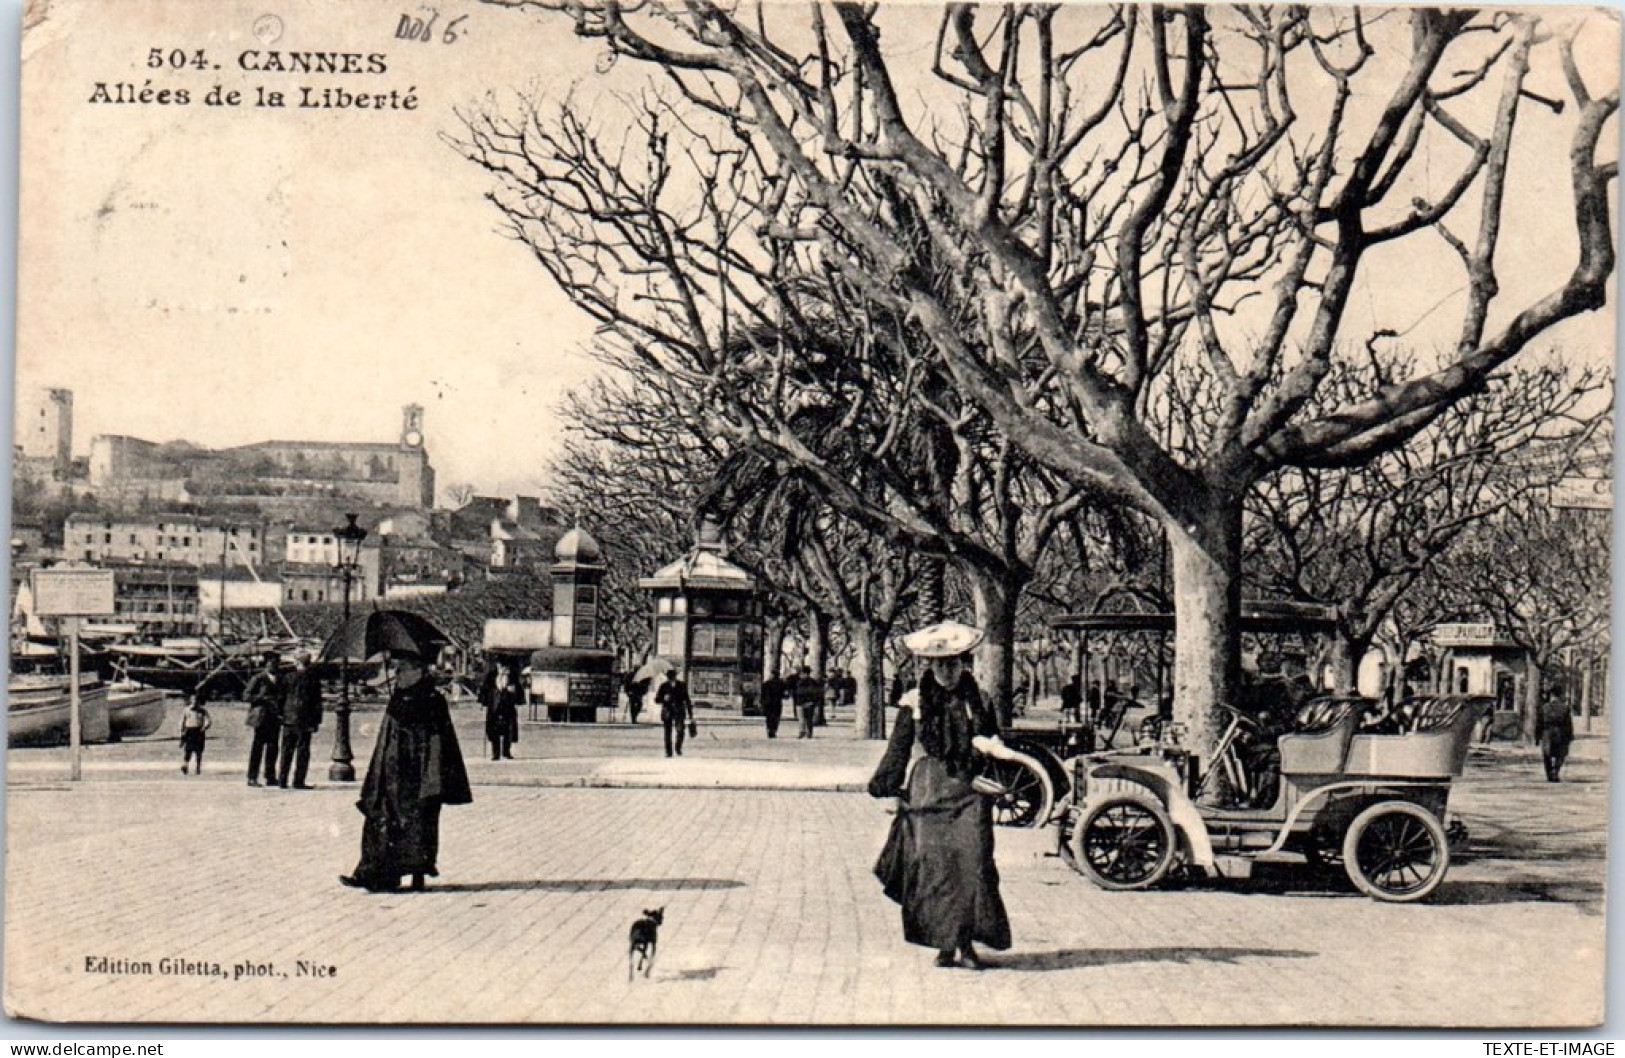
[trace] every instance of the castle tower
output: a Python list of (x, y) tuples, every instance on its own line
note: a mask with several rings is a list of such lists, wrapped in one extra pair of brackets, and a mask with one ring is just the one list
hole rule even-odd
[(401, 430), (399, 442), (403, 450), (400, 462), (401, 468), (402, 502), (414, 502), (407, 497), (415, 497), (415, 502), (426, 510), (434, 505), (435, 478), (425, 447), (423, 406), (414, 403), (403, 406)]
[(424, 408), (417, 404), (410, 404), (402, 407), (402, 423), (400, 441), (403, 446), (412, 449), (420, 449), (424, 442), (423, 424), (424, 416)]
[(54, 470), (62, 476), (70, 471), (72, 463), (73, 392), (63, 388), (45, 388), (36, 392), (20, 416), (17, 425), (18, 441), (25, 456), (52, 460)]

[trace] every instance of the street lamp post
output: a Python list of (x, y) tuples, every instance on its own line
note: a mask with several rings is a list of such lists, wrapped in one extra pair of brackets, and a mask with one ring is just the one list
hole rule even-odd
[[(352, 782), (355, 778), (350, 740), (350, 689), (348, 677), (348, 649), (342, 649), (340, 653), (341, 680), (340, 697), (335, 712), (336, 726), (334, 747), (328, 780), (336, 782)], [(334, 530), (338, 546), (339, 560), (337, 568), (343, 579), (343, 626), (347, 626), (350, 616), (351, 589), (359, 563), (360, 550), (367, 531), (357, 525), (357, 514), (347, 513), (347, 525)]]

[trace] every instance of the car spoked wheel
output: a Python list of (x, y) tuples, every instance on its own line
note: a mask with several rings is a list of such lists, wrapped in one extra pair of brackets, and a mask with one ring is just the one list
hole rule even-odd
[(1054, 805), (1054, 788), (1046, 771), (1039, 762), (1021, 755), (1016, 759), (987, 757), (983, 762), (980, 773), (1001, 791), (993, 795), (993, 818), (996, 825), (1012, 827), (1034, 827), (1048, 821)]
[(1143, 889), (1154, 885), (1166, 875), (1174, 860), (1175, 842), (1172, 824), (1162, 806), (1146, 798), (1130, 796), (1117, 796), (1103, 800), (1088, 809), (1073, 831), (1071, 840), (1072, 862), (1075, 868), (1103, 888), (1115, 890)]
[(1342, 843), (1345, 869), (1357, 889), (1377, 899), (1394, 902), (1419, 901), (1431, 893), (1442, 880), (1449, 866), (1449, 847), (1443, 827), (1431, 813), (1416, 805), (1404, 802), (1385, 802), (1368, 807), (1355, 818)]

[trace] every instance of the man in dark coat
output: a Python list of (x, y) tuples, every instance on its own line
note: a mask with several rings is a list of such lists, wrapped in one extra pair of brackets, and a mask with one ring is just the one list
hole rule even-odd
[(665, 680), (656, 691), (656, 702), (660, 707), (666, 757), (672, 757), (674, 748), (673, 733), (675, 728), (675, 755), (682, 755), (685, 733), (685, 726), (693, 722), (693, 707), (686, 685), (678, 676), (675, 668), (666, 671)]
[(279, 737), (282, 724), (281, 713), (283, 694), (282, 678), (277, 668), (279, 659), (275, 652), (267, 652), (264, 656), (264, 667), (250, 682), (243, 696), (248, 703), (245, 723), (253, 732), (247, 775), (247, 786), (259, 787), (262, 764), (266, 786), (278, 786)]
[(312, 735), (321, 725), (323, 712), (320, 680), (310, 666), (310, 654), (304, 650), (295, 655), (295, 671), (285, 680), (281, 709), (281, 741), (278, 783), (285, 788), (308, 789), (307, 779)]
[(822, 707), (823, 687), (822, 681), (813, 679), (809, 666), (802, 666), (792, 688), (794, 703), (800, 722), (800, 727), (797, 738), (814, 738), (814, 727)]
[(627, 697), (628, 718), (630, 723), (636, 724), (643, 707), (643, 701), (649, 690), (649, 679), (636, 679), (636, 672), (628, 675), (623, 685), (623, 689)]
[(1083, 719), (1081, 710), (1083, 693), (1082, 686), (1082, 678), (1080, 674), (1074, 674), (1071, 678), (1062, 688), (1060, 693), (1061, 711), (1062, 720), (1078, 723)]
[(396, 657), (396, 687), (387, 706), (357, 805), (365, 818), (359, 863), (352, 874), (339, 877), (343, 885), (380, 893), (399, 889), (403, 875), (411, 874), (413, 891), (425, 889), (425, 876), (437, 876), (439, 814), (443, 805), (471, 804), (472, 796), (465, 764), (454, 729), (447, 700), (435, 686), (422, 659), (410, 654)]
[(510, 667), (493, 662), (482, 681), (479, 699), (486, 711), (485, 726), (486, 737), (491, 746), (491, 760), (513, 759), (511, 750), (519, 735), (518, 703), (520, 696), (516, 678)]
[(1560, 772), (1566, 760), (1573, 738), (1573, 719), (1567, 703), (1558, 696), (1541, 700), (1536, 719), (1536, 738), (1541, 748), (1546, 776), (1549, 782), (1560, 782)]
[(781, 721), (785, 691), (785, 682), (776, 675), (762, 682), (760, 701), (768, 738), (775, 738)]

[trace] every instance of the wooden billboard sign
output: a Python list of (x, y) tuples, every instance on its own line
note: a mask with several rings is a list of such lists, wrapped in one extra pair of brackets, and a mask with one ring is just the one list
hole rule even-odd
[(66, 617), (111, 615), (115, 613), (115, 579), (112, 570), (92, 569), (53, 569), (32, 570), (31, 582), (35, 611), (39, 616), (55, 616)]

